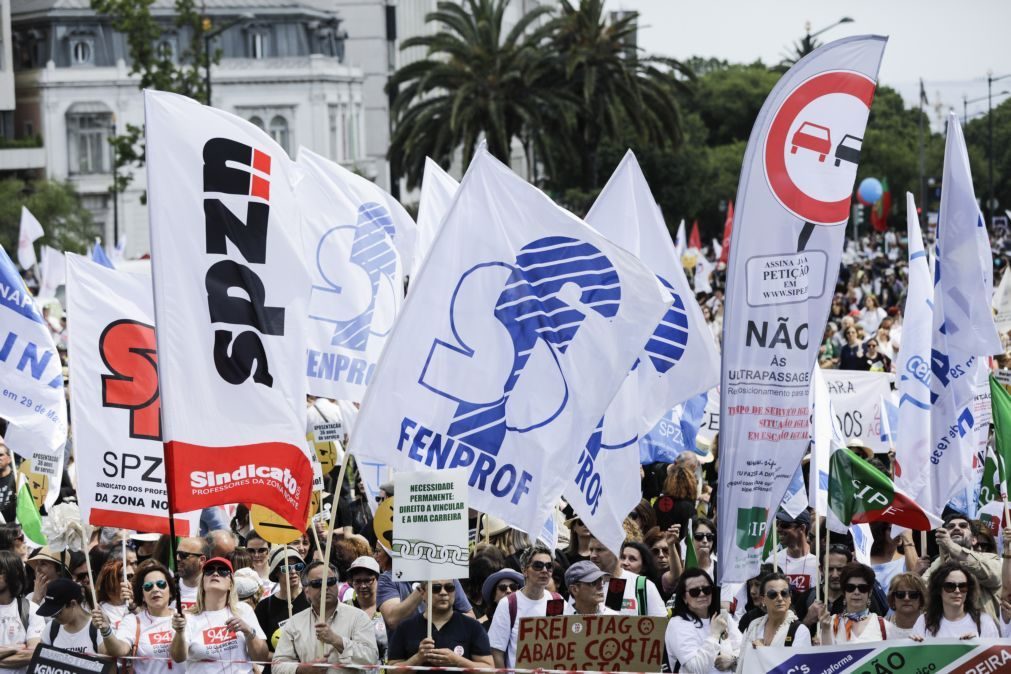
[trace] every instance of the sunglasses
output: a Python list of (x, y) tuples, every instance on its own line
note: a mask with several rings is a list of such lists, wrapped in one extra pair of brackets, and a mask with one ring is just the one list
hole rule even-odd
[(516, 592), (519, 588), (518, 584), (514, 583), (503, 583), (496, 586), (496, 590), (503, 593), (508, 592)]
[(695, 533), (693, 537), (695, 541), (700, 541), (698, 542), (707, 541), (715, 541), (716, 539), (715, 534), (709, 533)]
[[(316, 579), (308, 581), (309, 587), (316, 589), (322, 589), (323, 583), (322, 579)], [(330, 576), (326, 580), (327, 587), (331, 587), (337, 584), (337, 578)]]
[(168, 586), (167, 581), (163, 580), (155, 580), (157, 581), (143, 583), (142, 587), (144, 592), (150, 592), (153, 588), (157, 587), (158, 589), (165, 590)]
[(548, 570), (552, 568), (552, 562), (532, 561), (528, 566), (533, 569), (537, 571), (541, 571)]
[(897, 590), (892, 593), (893, 597), (904, 600), (918, 600), (922, 598), (922, 593), (918, 591), (913, 590), (905, 591), (901, 590)]
[[(305, 567), (305, 564), (302, 562), (288, 562), (287, 566), (292, 572), (301, 573)], [(278, 570), (284, 570), (286, 567), (285, 563), (278, 566)]]
[(76, 582), (83, 583), (89, 581), (89, 576), (87, 572), (79, 573), (74, 576)]
[(259, 547), (255, 548), (247, 548), (247, 551), (252, 555), (258, 555), (265, 554), (269, 551), (269, 547)]
[(790, 589), (778, 591), (772, 590), (767, 590), (765, 593), (766, 598), (772, 600), (779, 598), (788, 599), (790, 596)]
[(226, 578), (231, 576), (232, 572), (226, 567), (222, 566), (216, 566), (212, 567), (206, 568), (203, 571), (203, 575), (207, 577), (216, 575), (217, 576)]
[(687, 590), (688, 595), (693, 598), (697, 598), (701, 596), (707, 596), (707, 597), (712, 595), (713, 589), (711, 585), (705, 586), (692, 588)]
[(441, 594), (444, 590), (446, 594), (453, 594), (455, 591), (455, 585), (451, 583), (444, 584), (431, 584), (431, 590), (433, 594)]
[(180, 551), (176, 551), (176, 558), (179, 560), (186, 560), (192, 558), (198, 558), (202, 556), (202, 553), (193, 553)]
[(956, 593), (954, 592), (964, 593), (968, 590), (969, 584), (968, 582), (943, 582), (942, 587), (943, 591), (949, 593)]
[(863, 594), (867, 594), (871, 587), (867, 584), (863, 584), (847, 583), (844, 587), (845, 592), (848, 593), (858, 592)]

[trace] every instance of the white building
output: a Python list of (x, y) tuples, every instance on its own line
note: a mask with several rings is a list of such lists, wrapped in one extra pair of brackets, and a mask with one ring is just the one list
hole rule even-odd
[[(70, 180), (105, 229), (105, 240), (110, 246), (116, 238), (126, 236), (128, 258), (149, 252), (146, 206), (140, 202), (147, 186), (144, 170), (135, 171), (132, 185), (114, 201), (108, 191), (113, 179), (113, 159), (107, 138), (128, 124), (143, 125), (143, 101), (136, 76), (131, 76), (125, 36), (112, 30), (108, 18), (95, 15), (88, 0), (17, 0), (11, 10), (16, 97), (12, 137), (42, 136), (42, 148), (0, 149), (0, 171), (37, 171), (54, 180)], [(362, 69), (344, 63), (344, 18), (335, 9), (333, 0), (202, 0), (204, 15), (223, 30), (210, 47), (222, 51), (221, 63), (211, 68), (212, 104), (237, 114), (268, 131), (292, 155), (300, 144), (370, 176), (382, 169), (370, 163), (366, 140)], [(187, 46), (190, 35), (172, 24), (174, 0), (154, 0), (153, 12), (165, 26), (158, 44), (177, 55)]]

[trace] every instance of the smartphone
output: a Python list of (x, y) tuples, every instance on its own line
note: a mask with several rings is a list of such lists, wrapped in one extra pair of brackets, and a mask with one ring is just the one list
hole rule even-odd
[(547, 603), (546, 616), (559, 616), (564, 614), (564, 600), (559, 598), (560, 599), (549, 599)]
[(607, 592), (605, 598), (605, 606), (610, 609), (616, 611), (621, 611), (626, 584), (626, 580), (622, 578), (611, 578), (608, 583)]

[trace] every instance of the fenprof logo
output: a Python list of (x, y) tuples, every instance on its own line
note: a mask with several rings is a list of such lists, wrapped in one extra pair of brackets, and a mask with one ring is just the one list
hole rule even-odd
[[(228, 383), (239, 386), (250, 378), (256, 383), (272, 388), (273, 379), (267, 354), (263, 341), (264, 337), (284, 335), (285, 308), (266, 306), (266, 287), (254, 267), (266, 263), (270, 205), (271, 156), (264, 152), (230, 139), (213, 137), (203, 147), (203, 173), (205, 228), (205, 250), (208, 255), (229, 256), (229, 241), (239, 254), (216, 262), (208, 268), (205, 278), (210, 323), (231, 326), (214, 330), (213, 361), (218, 374)], [(245, 202), (245, 219), (240, 219), (231, 206)]]
[(161, 440), (160, 404), (158, 386), (157, 357), (154, 327), (137, 321), (125, 319), (112, 322), (103, 331), (99, 340), (99, 353), (106, 368), (113, 374), (102, 375), (102, 406), (129, 410), (129, 434), (131, 438)]

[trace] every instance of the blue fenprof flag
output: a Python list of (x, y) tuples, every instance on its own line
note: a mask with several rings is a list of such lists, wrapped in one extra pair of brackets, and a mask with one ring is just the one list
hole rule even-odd
[(671, 409), (655, 427), (638, 440), (640, 464), (645, 465), (658, 462), (668, 463), (673, 462), (678, 455), (685, 451), (693, 451), (697, 453), (696, 438), (703, 419), (707, 401), (707, 393), (702, 393)]
[(92, 261), (113, 270), (115, 266), (105, 252), (101, 242), (96, 242), (91, 251), (91, 257)]

